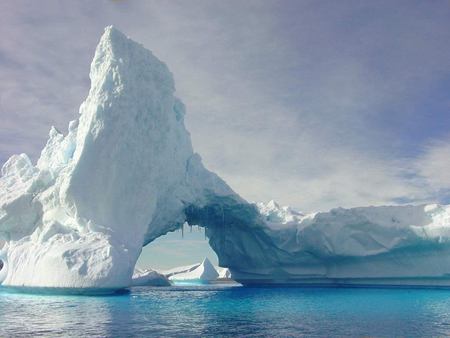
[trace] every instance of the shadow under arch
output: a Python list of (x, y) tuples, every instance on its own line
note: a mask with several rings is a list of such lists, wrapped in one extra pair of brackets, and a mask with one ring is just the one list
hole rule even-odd
[(273, 267), (286, 252), (279, 249), (273, 242), (268, 228), (256, 206), (234, 196), (208, 196), (208, 202), (201, 206), (191, 204), (185, 208), (186, 222), (204, 227), (211, 247), (218, 256), (219, 266), (228, 268), (233, 272), (261, 269)]
[[(166, 227), (167, 231), (152, 237), (145, 245), (136, 266), (142, 267), (144, 261), (141, 257), (151, 250), (152, 246), (160, 243), (161, 239), (172, 234), (183, 227), (184, 222), (206, 229), (204, 235), (210, 248), (216, 253), (219, 267), (229, 268), (232, 273), (239, 272), (254, 271), (258, 269), (265, 269), (273, 267), (281, 257), (287, 255), (274, 244), (267, 226), (256, 206), (236, 196), (231, 195), (221, 196), (206, 192), (206, 197), (202, 202), (186, 204), (183, 211), (184, 215), (183, 221), (177, 225)], [(165, 249), (169, 251), (173, 250), (169, 245)]]

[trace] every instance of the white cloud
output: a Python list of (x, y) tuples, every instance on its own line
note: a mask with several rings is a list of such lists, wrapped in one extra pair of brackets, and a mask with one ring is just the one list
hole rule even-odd
[(450, 138), (432, 142), (425, 147), (422, 155), (418, 157), (418, 158), (414, 164), (417, 173), (426, 181), (427, 185), (437, 193), (450, 189)]

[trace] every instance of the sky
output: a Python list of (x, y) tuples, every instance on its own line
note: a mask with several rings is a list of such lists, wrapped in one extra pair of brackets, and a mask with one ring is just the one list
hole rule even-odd
[[(178, 96), (187, 106), (186, 125), (191, 134), (194, 148), (201, 155), (206, 166), (226, 180), (235, 191), (250, 201), (266, 201), (273, 199), (306, 212), (352, 206), (412, 203), (450, 203), (450, 1), (289, 1), (220, 1), (216, 0), (200, 1), (19, 1), (0, 3), (0, 140), (0, 163), (4, 163), (11, 154), (26, 152), (35, 162), (45, 142), (51, 125), (66, 131), (68, 122), (77, 117), (79, 106), (89, 90), (89, 65), (104, 27), (112, 24), (146, 47), (167, 64), (174, 75)], [(145, 248), (145, 257), (169, 257), (159, 249), (169, 242), (178, 250), (187, 249), (192, 243), (180, 240), (174, 232)], [(206, 247), (192, 255), (192, 263), (200, 260), (201, 255), (215, 255)], [(174, 259), (164, 258), (163, 262), (175, 263)], [(150, 258), (141, 263), (152, 263)]]

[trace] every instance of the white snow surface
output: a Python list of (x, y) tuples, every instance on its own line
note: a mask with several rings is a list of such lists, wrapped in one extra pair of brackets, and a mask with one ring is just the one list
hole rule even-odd
[(288, 206), (281, 206), (273, 200), (272, 200), (265, 204), (264, 202), (255, 203), (261, 215), (263, 215), (267, 224), (274, 228), (283, 227), (296, 224), (303, 219), (305, 215), (300, 212), (295, 210)]
[(132, 277), (132, 281), (131, 285), (134, 286), (171, 286), (170, 282), (166, 276), (154, 270), (150, 269), (141, 270), (136, 268)]
[[(131, 285), (135, 264), (143, 246), (160, 236), (179, 227), (185, 222), (205, 226), (210, 245), (218, 255), (220, 266), (229, 268), (234, 279), (242, 283), (312, 283), (450, 285), (450, 206), (434, 205), (366, 207), (348, 209), (338, 208), (330, 211), (306, 215), (273, 202), (250, 204), (233, 192), (224, 181), (204, 168), (199, 155), (193, 152), (190, 137), (184, 125), (185, 106), (174, 95), (174, 81), (167, 67), (150, 52), (112, 27), (107, 27), (97, 47), (90, 71), (91, 87), (87, 98), (80, 108), (80, 118), (71, 122), (65, 135), (51, 127), (48, 141), (35, 166), (25, 154), (13, 155), (2, 167), (0, 181), (0, 241), (5, 241), (0, 253), (4, 266), (0, 273), (0, 282), (7, 286), (24, 287), (116, 289)], [(185, 277), (210, 276), (208, 268), (198, 266), (184, 271)]]
[(190, 271), (182, 272), (171, 275), (169, 278), (172, 281), (202, 281), (206, 282), (215, 281), (219, 276), (219, 275), (215, 268), (208, 258), (205, 258), (196, 268)]
[[(313, 248), (315, 252), (321, 255), (342, 256), (369, 256), (388, 252), (394, 249), (407, 247), (417, 241), (429, 241), (436, 244), (443, 243), (450, 243), (450, 206), (434, 205), (362, 207), (349, 209), (337, 208), (330, 211), (305, 215), (294, 211), (288, 207), (281, 207), (271, 200), (268, 204), (261, 203), (257, 204), (260, 213), (265, 219), (272, 236), (278, 234), (285, 250), (292, 251), (308, 246)], [(295, 238), (295, 242), (284, 242)], [(289, 226), (284, 228), (280, 224)]]

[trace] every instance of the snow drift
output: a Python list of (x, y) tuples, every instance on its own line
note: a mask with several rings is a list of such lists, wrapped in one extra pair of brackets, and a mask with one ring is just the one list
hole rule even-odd
[(3, 285), (30, 287), (116, 289), (130, 286), (135, 264), (143, 246), (162, 235), (178, 228), (185, 222), (204, 226), (211, 245), (219, 257), (219, 264), (230, 269), (234, 279), (242, 283), (286, 283), (450, 285), (450, 206), (404, 206), (334, 209), (329, 212), (306, 215), (273, 203), (256, 205), (248, 203), (231, 190), (224, 181), (204, 168), (198, 155), (193, 152), (190, 137), (184, 125), (185, 106), (174, 95), (174, 81), (167, 67), (150, 52), (112, 27), (107, 27), (97, 47), (90, 71), (91, 87), (87, 98), (80, 108), (80, 118), (71, 122), (65, 135), (51, 127), (48, 141), (35, 166), (25, 154), (13, 155), (2, 167), (0, 182), (0, 239), (5, 241), (0, 257), (4, 264), (0, 276)]

